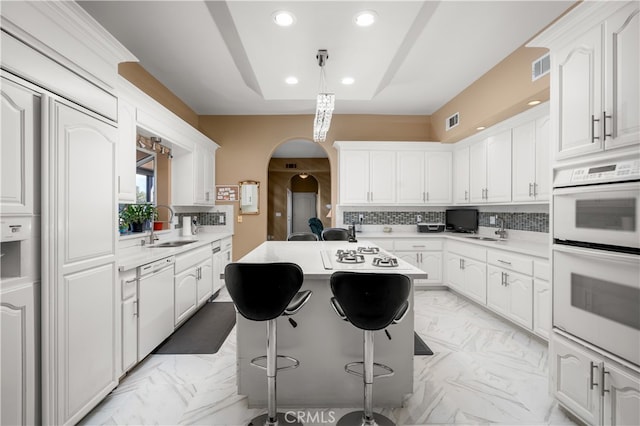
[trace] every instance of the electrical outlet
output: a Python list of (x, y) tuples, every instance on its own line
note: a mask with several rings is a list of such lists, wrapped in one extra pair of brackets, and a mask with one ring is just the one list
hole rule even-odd
[(416, 221), (417, 223), (421, 223), (422, 221), (422, 217), (421, 215), (417, 215), (416, 217)]
[(359, 222), (361, 222), (362, 223), (364, 219), (364, 215), (363, 214), (359, 214), (358, 216)]
[(243, 221), (243, 217), (242, 215), (238, 215), (237, 220), (238, 223), (242, 223)]
[(219, 221), (221, 225), (224, 225), (226, 220), (225, 217), (226, 216), (219, 216)]
[(496, 216), (490, 216), (489, 218), (489, 222), (491, 225), (495, 225), (496, 223)]

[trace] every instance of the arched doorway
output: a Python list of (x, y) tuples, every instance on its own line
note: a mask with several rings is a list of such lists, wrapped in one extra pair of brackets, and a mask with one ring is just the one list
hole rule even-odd
[(329, 227), (332, 219), (328, 216), (331, 209), (331, 172), (328, 156), (321, 146), (310, 141), (297, 139), (285, 142), (275, 150), (269, 163), (268, 174), (268, 212), (267, 231), (269, 240), (286, 240), (289, 232), (310, 232), (308, 221), (310, 217), (318, 217), (325, 227)]

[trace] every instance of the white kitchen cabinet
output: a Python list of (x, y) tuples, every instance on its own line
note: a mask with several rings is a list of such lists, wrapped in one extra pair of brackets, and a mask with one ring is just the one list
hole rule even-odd
[(0, 176), (1, 189), (0, 194), (0, 210), (3, 215), (16, 214), (31, 214), (38, 213), (39, 203), (34, 194), (39, 194), (39, 167), (34, 167), (34, 162), (39, 165), (40, 129), (40, 95), (25, 87), (3, 77), (1, 81), (0, 90), (2, 102), (1, 115)]
[(138, 353), (137, 349), (138, 343), (138, 303), (137, 280), (136, 269), (119, 273), (119, 277), (122, 288), (122, 309), (121, 314), (122, 340), (121, 347), (122, 352), (120, 374), (125, 373), (137, 363), (138, 359)]
[(467, 296), (484, 305), (487, 303), (487, 280), (486, 257), (486, 249), (476, 246), (459, 242), (448, 241), (447, 243), (446, 264), (447, 278), (446, 276), (447, 284), (462, 294)]
[(453, 167), (454, 201), (457, 204), (468, 204), (470, 201), (470, 148), (468, 146), (454, 151), (453, 155), (454, 163)]
[(213, 289), (213, 260), (210, 258), (207, 259), (196, 266), (197, 274), (198, 272), (197, 289), (197, 305), (200, 306), (205, 303), (211, 297)]
[(49, 204), (48, 213), (43, 214), (42, 234), (50, 236), (43, 243), (43, 258), (48, 260), (49, 269), (43, 271), (43, 299), (49, 302), (43, 321), (44, 351), (50, 364), (45, 365), (44, 371), (57, 376), (54, 385), (47, 389), (43, 397), (49, 401), (47, 416), (53, 424), (76, 423), (117, 385), (119, 360), (121, 355), (119, 342), (120, 328), (120, 286), (116, 285), (116, 231), (117, 227), (116, 188), (116, 154), (118, 135), (116, 128), (90, 113), (52, 99), (48, 106), (48, 118), (51, 131), (49, 149), (43, 158), (44, 166), (49, 172), (49, 178), (43, 188)]
[(462, 262), (461, 266), (463, 271), (465, 294), (475, 300), (484, 305), (486, 304), (487, 291), (486, 278), (486, 264), (472, 259), (461, 258)]
[(396, 153), (391, 151), (340, 150), (340, 199), (342, 204), (389, 204), (396, 202)]
[(552, 139), (554, 143), (554, 156), (556, 161), (640, 143), (640, 89), (638, 80), (640, 47), (639, 7), (637, 2), (598, 2), (593, 4), (588, 3), (581, 5), (543, 33), (528, 45), (550, 48), (553, 66), (552, 73), (558, 77), (551, 82), (552, 110), (555, 114)]
[(122, 98), (119, 98), (118, 103), (118, 175), (117, 179), (118, 191), (118, 199), (119, 203), (137, 203), (136, 180), (136, 109), (133, 105)]
[(215, 149), (197, 144), (194, 150), (175, 154), (172, 163), (172, 203), (175, 205), (215, 205)]
[(442, 283), (442, 255), (443, 241), (434, 239), (424, 240), (410, 239), (412, 240), (395, 240), (394, 245), (395, 249), (394, 254), (398, 257), (404, 260), (428, 274), (426, 280), (420, 279), (415, 280), (415, 287), (418, 288)]
[(0, 370), (2, 374), (1, 388), (0, 425), (28, 425), (40, 423), (37, 409), (39, 376), (38, 361), (39, 339), (38, 326), (40, 317), (39, 294), (40, 287), (38, 283), (27, 283), (8, 290), (3, 289), (0, 299)]
[(507, 130), (470, 145), (470, 164), (469, 168), (470, 180), (470, 203), (503, 202), (511, 201), (511, 130)]
[(452, 199), (452, 152), (424, 152), (398, 151), (397, 156), (397, 171), (398, 175), (397, 190), (397, 202), (404, 204), (438, 204), (451, 203)]
[(640, 374), (636, 371), (621, 365), (614, 361), (558, 334), (553, 332), (550, 350), (552, 391), (559, 402), (589, 425), (640, 425)]
[(487, 306), (493, 309), (506, 317), (512, 321), (530, 330), (533, 328), (533, 282), (532, 277), (488, 264), (487, 297)]
[(550, 167), (548, 146), (549, 140), (549, 116), (513, 128), (512, 133), (513, 140), (512, 147), (513, 170), (512, 177), (512, 201), (548, 201), (550, 189)]
[[(224, 278), (224, 272), (227, 264), (231, 263), (232, 259), (231, 255), (232, 249), (232, 237), (228, 237), (218, 242), (212, 243), (213, 249), (213, 253), (212, 257), (213, 261), (213, 287), (212, 292), (215, 296), (221, 288), (225, 285)], [(220, 249), (216, 252), (216, 247)]]
[(548, 341), (549, 341), (552, 324), (552, 307), (551, 286), (549, 281), (550, 275), (550, 267), (548, 262), (544, 261), (534, 261), (533, 301), (533, 332)]
[(201, 247), (176, 256), (174, 283), (175, 304), (174, 321), (176, 326), (182, 323), (196, 311), (198, 307), (204, 303), (211, 296), (213, 287), (213, 263), (211, 255), (211, 246)]
[(175, 315), (174, 319), (176, 327), (194, 313), (196, 308), (196, 298), (198, 275), (196, 268), (189, 268), (189, 269), (175, 275), (174, 279), (175, 291)]

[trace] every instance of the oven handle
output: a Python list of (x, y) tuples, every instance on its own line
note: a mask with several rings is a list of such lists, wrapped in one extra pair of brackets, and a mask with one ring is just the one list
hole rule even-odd
[(586, 193), (618, 191), (633, 190), (637, 191), (640, 187), (640, 182), (636, 181), (630, 182), (592, 185), (588, 184), (581, 186), (554, 188), (553, 191), (553, 195), (566, 195)]
[(637, 264), (639, 257), (638, 255), (629, 254), (607, 251), (583, 248), (560, 244), (553, 244), (552, 247), (554, 251), (563, 252), (570, 254), (585, 256), (610, 261), (620, 261), (630, 263)]

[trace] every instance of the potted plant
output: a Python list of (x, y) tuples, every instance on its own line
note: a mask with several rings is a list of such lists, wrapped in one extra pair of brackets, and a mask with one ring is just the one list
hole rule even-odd
[(145, 225), (157, 219), (157, 208), (151, 204), (131, 204), (124, 207), (120, 214), (121, 220), (130, 224), (133, 232), (142, 232), (149, 227)]

